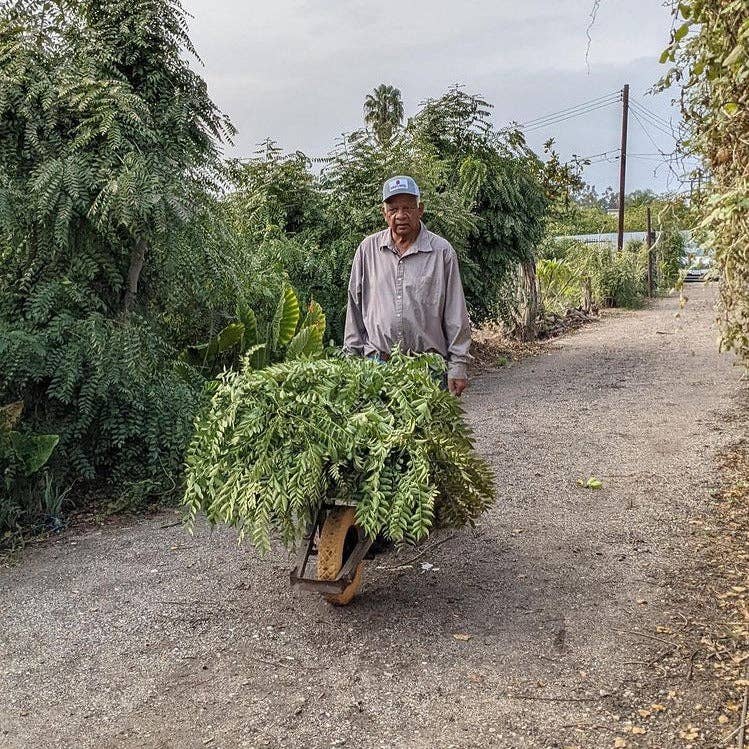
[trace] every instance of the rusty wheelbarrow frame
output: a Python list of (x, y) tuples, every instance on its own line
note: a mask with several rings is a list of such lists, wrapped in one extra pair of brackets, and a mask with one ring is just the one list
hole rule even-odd
[(358, 566), (363, 561), (373, 542), (358, 525), (354, 526), (358, 534), (357, 543), (343, 563), (338, 575), (332, 580), (318, 580), (314, 571), (308, 571), (311, 557), (318, 557), (318, 542), (321, 530), (329, 513), (346, 506), (353, 506), (348, 503), (334, 503), (328, 502), (322, 504), (318, 510), (315, 519), (308, 527), (303, 537), (303, 542), (298, 552), (295, 565), (290, 574), (290, 582), (291, 586), (325, 595), (334, 595), (341, 594), (354, 580)]

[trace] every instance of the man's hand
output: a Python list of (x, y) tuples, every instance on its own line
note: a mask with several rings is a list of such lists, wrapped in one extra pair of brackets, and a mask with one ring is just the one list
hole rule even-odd
[(468, 380), (464, 378), (457, 379), (449, 378), (448, 381), (448, 389), (450, 393), (457, 397), (459, 397), (467, 386)]

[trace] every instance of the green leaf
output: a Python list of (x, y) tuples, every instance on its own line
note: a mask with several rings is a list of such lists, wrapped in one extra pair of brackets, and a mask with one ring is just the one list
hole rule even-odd
[(307, 313), (302, 324), (302, 327), (322, 327), (323, 333), (326, 325), (326, 320), (324, 312), (321, 306), (316, 301), (312, 300), (308, 307)]
[(217, 353), (223, 353), (237, 345), (242, 341), (244, 331), (244, 327), (243, 323), (232, 323), (221, 330), (216, 338)]
[(292, 339), (289, 343), (285, 353), (285, 360), (292, 360), (301, 358), (308, 354), (308, 349), (315, 347), (311, 345), (311, 338), (315, 328), (302, 328)]
[(688, 32), (691, 25), (691, 21), (685, 21), (674, 33), (674, 41), (678, 42), (685, 37)]
[(578, 479), (577, 484), (583, 488), (594, 490), (598, 490), (603, 488), (603, 482), (599, 479), (595, 477), (591, 476), (585, 481)]
[(737, 44), (732, 50), (729, 54), (723, 61), (723, 66), (729, 67), (741, 61), (741, 60), (745, 55), (744, 49), (742, 44)]
[(223, 329), (206, 343), (188, 346), (179, 355), (180, 360), (198, 367), (214, 367), (219, 355), (235, 347), (242, 341), (244, 333), (244, 323), (231, 323)]
[(299, 304), (295, 291), (288, 282), (284, 282), (278, 304), (271, 327), (270, 336), (270, 342), (273, 349), (287, 345), (293, 337), (296, 331), (300, 316)]
[(723, 105), (722, 109), (725, 114), (729, 116), (733, 116), (740, 111), (740, 106), (734, 102), (730, 102), (724, 105)]
[(316, 358), (322, 356), (323, 352), (323, 340), (324, 324), (321, 328), (318, 324), (317, 326), (305, 327), (301, 328), (288, 345), (285, 358), (288, 360), (305, 357), (308, 358)]
[(670, 48), (666, 48), (661, 54), (660, 58), (659, 59), (660, 64), (665, 64), (670, 58), (671, 54), (671, 50)]
[(326, 325), (326, 318), (321, 306), (313, 300), (309, 305), (307, 314), (302, 324), (301, 329), (310, 329), (310, 336), (309, 345), (305, 350), (305, 354), (309, 355), (322, 354), (323, 350), (323, 342)]
[(247, 358), (249, 365), (252, 369), (262, 369), (268, 365), (267, 348), (266, 344), (256, 344), (245, 351), (244, 353)]
[(253, 310), (245, 305), (238, 305), (237, 312), (238, 319), (244, 326), (244, 333), (242, 343), (242, 347), (243, 351), (257, 345), (259, 341), (256, 316)]
[(59, 440), (59, 435), (31, 435), (23, 434), (14, 431), (9, 434), (11, 445), (16, 455), (23, 465), (27, 476), (32, 474), (41, 469), (49, 459)]

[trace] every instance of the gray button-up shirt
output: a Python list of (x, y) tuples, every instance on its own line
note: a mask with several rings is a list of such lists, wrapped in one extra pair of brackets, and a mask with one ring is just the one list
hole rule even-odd
[(437, 352), (447, 360), (449, 377), (455, 379), (465, 378), (469, 359), (470, 327), (455, 249), (445, 239), (431, 232), (422, 224), (415, 243), (400, 256), (388, 229), (367, 237), (359, 246), (354, 258), (350, 277), (344, 346), (349, 353), (367, 356), (375, 353), (386, 357), (396, 345), (403, 351), (414, 353)]

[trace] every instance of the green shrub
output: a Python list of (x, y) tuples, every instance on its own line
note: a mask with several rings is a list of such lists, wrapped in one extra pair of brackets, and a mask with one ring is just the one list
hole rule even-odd
[(17, 430), (23, 410), (24, 403), (20, 401), (0, 407), (0, 534), (4, 534), (19, 526), (29, 512), (29, 502), (11, 501), (10, 496), (26, 498), (33, 495), (39, 489), (41, 482), (40, 472), (48, 461), (59, 441), (59, 436), (51, 434), (36, 434)]
[(196, 411), (203, 401), (203, 381), (193, 369), (175, 367), (177, 353), (189, 337), (221, 320), (229, 295), (232, 309), (241, 296), (230, 291), (243, 287), (242, 257), (221, 258), (222, 232), (208, 221), (223, 174), (217, 142), (234, 130), (209, 99), (204, 82), (190, 68), (183, 53), (192, 51), (181, 6), (171, 0), (132, 4), (129, 0), (52, 4), (39, 0), (11, 0), (0, 9), (0, 201), (0, 402), (21, 400), (27, 405), (19, 432), (59, 434), (59, 444), (45, 467), (45, 485), (6, 487), (0, 500), (3, 525), (29, 520), (42, 501), (54, 505), (74, 483), (81, 497), (103, 486), (119, 494), (132, 490), (142, 493), (174, 489)]
[(594, 297), (606, 306), (629, 308), (635, 308), (641, 305), (643, 296), (643, 290), (642, 269), (640, 260), (636, 254), (627, 251), (617, 252), (604, 248), (596, 257), (593, 266), (597, 270), (592, 275), (592, 284)]
[(675, 83), (681, 86), (679, 99), (684, 120), (686, 139), (684, 149), (695, 155), (711, 176), (703, 193), (695, 200), (700, 215), (696, 233), (699, 242), (713, 253), (719, 278), (718, 320), (721, 327), (721, 347), (735, 352), (745, 367), (749, 367), (749, 199), (749, 85), (749, 4), (744, 0), (730, 2), (680, 2), (671, 4), (674, 17), (670, 44), (661, 57), (661, 62), (673, 62), (660, 86), (667, 90)]
[(583, 250), (589, 245), (576, 239), (555, 237), (547, 235), (537, 248), (536, 257), (540, 259), (561, 260), (565, 260), (570, 255)]
[(641, 305), (645, 289), (645, 269), (642, 256), (636, 252), (625, 249), (618, 253), (611, 245), (591, 244), (575, 250), (571, 253), (568, 262), (580, 270), (581, 277), (587, 277), (590, 281), (593, 300), (599, 306), (635, 308)]
[(64, 311), (42, 326), (25, 321), (0, 327), (0, 392), (11, 398), (26, 398), (36, 406), (25, 419), (31, 429), (60, 434), (60, 444), (50, 463), (61, 483), (107, 475), (113, 483), (140, 481), (150, 476), (155, 482), (169, 484), (189, 438), (191, 421), (200, 403), (202, 380), (196, 373), (175, 370), (175, 353), (148, 321), (135, 316), (126, 322), (111, 320), (95, 314), (77, 320)]
[(680, 278), (681, 263), (685, 250), (685, 243), (683, 235), (679, 231), (671, 230), (666, 230), (658, 233), (657, 241), (653, 249), (654, 255), (657, 286), (659, 291), (666, 292), (674, 288)]
[(541, 303), (545, 311), (563, 315), (565, 310), (579, 306), (581, 302), (581, 277), (580, 270), (564, 260), (546, 259), (539, 259), (536, 268), (540, 289)]
[(189, 346), (180, 353), (180, 360), (195, 367), (208, 376), (215, 376), (222, 368), (237, 366), (242, 356), (248, 356), (253, 367), (260, 368), (273, 362), (304, 357), (317, 357), (323, 354), (326, 320), (323, 310), (317, 302), (311, 301), (303, 317), (297, 294), (289, 283), (284, 281), (273, 317), (265, 324), (258, 325), (258, 320), (253, 310), (243, 305), (238, 306), (236, 319), (205, 343)]
[[(621, 252), (616, 252), (610, 245), (588, 244), (574, 241), (568, 244), (563, 242), (558, 251), (546, 245), (545, 253), (547, 257), (536, 261), (543, 308), (561, 315), (566, 309), (575, 308), (581, 304), (584, 284), (589, 283), (593, 302), (600, 307), (614, 307), (635, 308), (641, 305), (646, 290), (647, 254), (642, 242), (630, 241)], [(549, 258), (550, 254), (561, 254), (563, 259)]]

